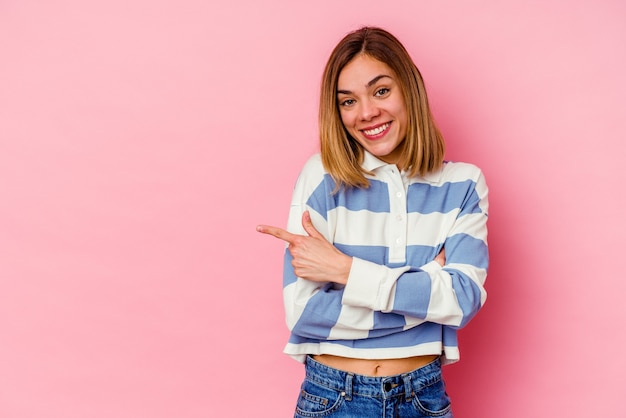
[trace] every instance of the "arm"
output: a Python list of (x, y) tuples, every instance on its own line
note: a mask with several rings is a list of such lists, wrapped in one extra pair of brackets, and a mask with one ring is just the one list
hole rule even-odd
[(469, 192), (445, 241), (447, 265), (443, 268), (440, 260), (430, 262), (419, 268), (410, 267), (392, 268), (352, 257), (347, 283), (342, 276), (325, 275), (321, 272), (338, 264), (332, 262), (317, 271), (313, 264), (307, 266), (311, 275), (301, 269), (309, 246), (304, 244), (315, 241), (323, 247), (321, 241), (326, 241), (326, 257), (320, 252), (305, 261), (310, 264), (316, 259), (331, 260), (340, 252), (329, 242), (333, 233), (324, 214), (312, 211), (315, 226), (325, 234), (318, 233), (309, 216), (300, 217), (309, 208), (296, 198), (290, 213), (289, 228), (293, 233), (263, 230), (289, 242), (289, 247), (285, 254), (284, 283), (284, 297), (288, 326), (293, 333), (307, 338), (322, 339), (351, 339), (368, 338), (373, 331), (376, 335), (390, 334), (427, 321), (458, 327), (463, 326), (473, 317), (484, 301), (485, 295), (483, 286), (487, 265), (486, 228), (487, 190), (481, 175), (473, 190)]
[(467, 250), (471, 253), (474, 240), (465, 240), (452, 237), (446, 241), (452, 260), (457, 259), (457, 263), (450, 263), (444, 267), (447, 252), (443, 249), (433, 261), (419, 268), (404, 267), (391, 268), (354, 257), (345, 288), (336, 282), (314, 281), (300, 277), (295, 273), (294, 264), (299, 263), (289, 250), (285, 252), (284, 275), (284, 300), (288, 327), (292, 332), (305, 338), (320, 339), (360, 339), (400, 332), (407, 326), (415, 326), (427, 321), (458, 327), (465, 325), (476, 313), (484, 301), (484, 291), (480, 290), (482, 286), (476, 286), (470, 276), (479, 277), (473, 266), (460, 263), (459, 253)]
[(484, 283), (486, 278), (488, 262), (488, 251), (485, 239), (478, 238), (482, 235), (486, 238), (486, 226), (487, 214), (482, 212), (458, 217), (444, 244), (446, 261), (444, 266), (435, 261), (418, 268), (412, 268), (402, 271), (355, 258), (352, 267), (342, 300), (346, 306), (365, 307), (375, 311), (394, 313), (427, 321), (455, 327), (462, 327), (470, 321), (482, 306), (486, 298)]
[[(343, 305), (344, 294), (343, 285), (351, 274), (359, 274), (357, 269), (352, 269), (352, 263), (363, 263), (366, 267), (368, 262), (342, 254), (313, 226), (309, 212), (305, 210), (301, 219), (301, 227), (304, 235), (294, 234), (276, 227), (260, 225), (257, 231), (274, 236), (287, 242), (289, 246), (285, 252), (284, 275), (284, 296), (286, 316), (289, 329), (300, 336), (317, 339), (351, 339), (368, 338), (370, 330), (375, 329), (378, 335), (397, 332), (406, 324), (397, 314), (384, 314), (388, 320), (373, 324), (372, 310), (368, 307)], [(441, 268), (445, 261), (445, 252), (443, 249), (432, 262)], [(372, 275), (373, 270), (364, 272), (366, 276)], [(425, 321), (412, 321), (412, 326)], [(292, 207), (292, 212), (299, 214), (296, 207)], [(403, 272), (408, 268), (392, 269)]]
[(482, 172), (474, 168), (471, 181), (460, 200), (454, 221), (447, 231), (444, 243), (446, 261), (443, 266), (436, 262), (431, 262), (418, 268), (411, 268), (405, 271), (400, 271), (355, 258), (342, 300), (345, 305), (359, 307), (366, 307), (374, 311), (394, 313), (410, 318), (433, 322), (457, 328), (465, 326), (475, 315), (485, 302), (486, 294), (484, 287), (489, 259), (487, 242), (488, 191)]

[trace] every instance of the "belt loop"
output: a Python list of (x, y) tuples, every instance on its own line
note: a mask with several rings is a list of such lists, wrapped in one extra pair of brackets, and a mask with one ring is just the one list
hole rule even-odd
[(414, 393), (411, 381), (411, 376), (410, 374), (406, 374), (402, 376), (404, 383), (405, 392), (405, 396), (406, 402), (412, 401), (411, 400), (414, 395)]
[(352, 399), (353, 382), (354, 374), (352, 373), (347, 373), (346, 377), (345, 388), (344, 393), (346, 401), (351, 401)]

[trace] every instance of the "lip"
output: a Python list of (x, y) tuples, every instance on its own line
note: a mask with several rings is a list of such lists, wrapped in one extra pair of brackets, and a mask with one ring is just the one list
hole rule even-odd
[(384, 136), (388, 133), (392, 123), (391, 121), (386, 122), (364, 128), (359, 130), (359, 131), (366, 139), (371, 140), (375, 140), (380, 138)]

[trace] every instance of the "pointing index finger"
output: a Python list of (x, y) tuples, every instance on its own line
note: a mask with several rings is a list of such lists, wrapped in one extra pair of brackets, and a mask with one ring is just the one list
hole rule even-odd
[(288, 243), (292, 243), (292, 242), (296, 235), (290, 233), (284, 229), (267, 225), (258, 225), (256, 229), (259, 232), (266, 234), (271, 235)]

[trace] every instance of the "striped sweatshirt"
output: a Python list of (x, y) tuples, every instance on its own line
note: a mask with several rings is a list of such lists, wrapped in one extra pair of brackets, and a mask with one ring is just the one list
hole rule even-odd
[[(295, 276), (289, 251), (285, 251), (283, 283), (283, 293), (287, 325), (291, 333), (284, 352), (302, 362), (308, 354), (329, 354), (346, 357), (368, 359), (385, 359), (434, 354), (441, 355), (444, 363), (459, 361), (457, 331), (471, 320), (487, 299), (484, 287), (488, 267), (487, 222), (488, 204), (486, 183), (480, 170), (472, 164), (445, 162), (441, 170), (419, 177), (409, 177), (394, 165), (385, 163), (366, 152), (362, 167), (374, 175), (367, 175), (369, 188), (344, 187), (334, 194), (335, 183), (330, 175), (325, 171), (319, 154), (312, 156), (305, 165), (296, 183), (290, 210), (287, 228), (290, 232), (306, 235), (301, 223), (303, 211), (309, 210), (315, 228), (341, 251), (354, 258), (346, 286), (330, 283), (316, 283)], [(445, 247), (446, 263), (443, 267), (433, 259)]]

